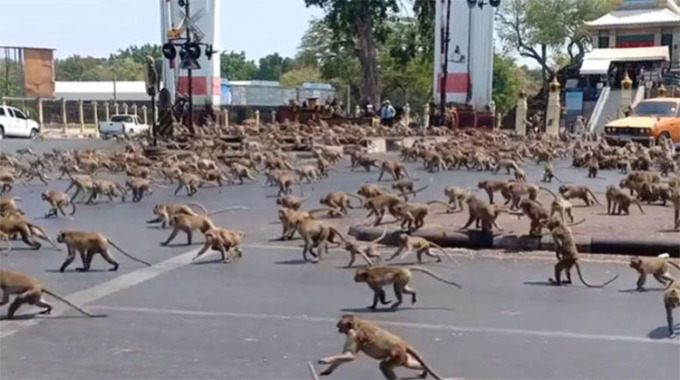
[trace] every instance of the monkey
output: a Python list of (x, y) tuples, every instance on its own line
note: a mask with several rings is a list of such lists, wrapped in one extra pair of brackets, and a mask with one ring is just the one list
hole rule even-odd
[(638, 207), (643, 215), (645, 214), (638, 200), (633, 198), (627, 194), (623, 192), (614, 186), (610, 185), (606, 186), (607, 210), (608, 214), (621, 215), (622, 212), (629, 216), (629, 208), (632, 203), (635, 203)]
[(401, 220), (401, 229), (407, 228), (410, 231), (414, 231), (424, 226), (425, 222), (424, 220), (429, 212), (428, 204), (404, 203), (400, 203), (392, 207), (393, 215)]
[(387, 262), (391, 261), (404, 252), (400, 258), (402, 259), (408, 255), (411, 251), (415, 250), (416, 252), (418, 263), (422, 263), (422, 255), (424, 254), (431, 257), (436, 258), (436, 262), (442, 262), (441, 256), (431, 253), (432, 248), (436, 248), (448, 256), (452, 261), (456, 262), (442, 247), (422, 237), (411, 236), (405, 233), (401, 233), (399, 236), (399, 248), (392, 256), (385, 260)]
[(300, 182), (295, 180), (289, 173), (284, 173), (280, 175), (275, 179), (279, 187), (279, 192), (277, 193), (277, 197), (283, 194), (288, 195), (292, 193), (292, 186), (295, 184), (300, 184)]
[(50, 177), (45, 174), (42, 173), (41, 170), (35, 167), (31, 167), (25, 171), (24, 170), (20, 176), (25, 176), (26, 178), (25, 180), (27, 183), (37, 177), (45, 186), (49, 185), (48, 179), (50, 181)]
[(125, 172), (127, 176), (132, 177), (147, 179), (149, 179), (151, 174), (150, 169), (146, 167), (140, 166), (130, 166), (126, 164), (125, 167)]
[(408, 201), (407, 195), (405, 195), (409, 192), (413, 192), (414, 182), (411, 180), (400, 180), (393, 183), (392, 183), (391, 187), (393, 190), (397, 190), (400, 194), (404, 196), (404, 201)]
[(675, 279), (670, 275), (669, 268), (669, 264), (680, 270), (680, 265), (668, 259), (671, 257), (667, 254), (662, 254), (656, 257), (641, 257), (635, 256), (630, 259), (629, 267), (637, 271), (639, 275), (638, 279), (636, 283), (637, 287), (636, 290), (641, 292), (645, 290), (643, 287), (646, 281), (647, 274), (652, 274), (655, 279), (665, 287), (668, 285), (666, 281), (671, 282)]
[(529, 217), (530, 221), (530, 227), (529, 236), (540, 236), (542, 231), (542, 226), (541, 221), (549, 218), (550, 216), (548, 212), (538, 201), (527, 199), (523, 199), (519, 205), (520, 209)]
[(592, 204), (590, 197), (592, 197), (592, 200), (599, 205), (600, 203), (595, 195), (587, 186), (579, 185), (561, 185), (557, 190), (564, 199), (569, 200), (573, 198), (577, 198), (582, 199), (587, 206), (591, 206)]
[(462, 188), (454, 186), (446, 186), (444, 189), (444, 194), (448, 199), (448, 204), (451, 206), (450, 211), (454, 212), (457, 210), (463, 211), (463, 202), (466, 198), (467, 194), (466, 190)]
[(416, 291), (408, 285), (412, 278), (412, 272), (419, 272), (424, 273), (444, 283), (455, 286), (460, 289), (463, 288), (458, 283), (447, 280), (435, 273), (425, 268), (419, 267), (393, 267), (388, 266), (384, 267), (363, 268), (355, 270), (354, 283), (366, 283), (374, 293), (373, 302), (368, 308), (372, 310), (376, 309), (378, 301), (384, 305), (389, 304), (391, 301), (386, 301), (383, 287), (392, 284), (397, 301), (391, 305), (390, 310), (396, 310), (403, 301), (403, 293), (411, 295), (412, 299), (412, 303), (416, 303)]
[(23, 304), (28, 304), (44, 308), (39, 314), (50, 314), (53, 306), (42, 298), (43, 293), (47, 294), (63, 302), (88, 317), (106, 317), (106, 315), (100, 314), (98, 315), (92, 314), (80, 308), (64, 298), (49, 290), (43, 287), (39, 281), (20, 272), (9, 270), (0, 269), (0, 289), (2, 292), (2, 298), (0, 301), (0, 307), (8, 303), (11, 295), (16, 295), (14, 301), (10, 304), (7, 314), (7, 319), (13, 319), (16, 312)]
[(484, 189), (489, 197), (489, 203), (494, 204), (493, 197), (494, 192), (500, 192), (509, 182), (506, 180), (486, 180), (480, 181), (477, 185), (479, 189)]
[(206, 184), (209, 184), (216, 188), (216, 189), (220, 194), (222, 193), (218, 185), (211, 181), (207, 181), (203, 179), (199, 176), (195, 174), (189, 173), (184, 173), (177, 177), (179, 184), (174, 193), (175, 197), (182, 188), (186, 189), (187, 194), (191, 196), (195, 195), (199, 188)]
[(519, 182), (527, 182), (527, 179), (528, 175), (526, 171), (522, 169), (517, 169), (516, 171), (515, 169), (514, 176), (515, 180)]
[(385, 172), (389, 173), (392, 177), (394, 181), (400, 180), (405, 176), (410, 179), (415, 180), (415, 178), (411, 177), (408, 173), (404, 165), (398, 162), (394, 161), (383, 161), (380, 167), (381, 171), (378, 180), (379, 183), (381, 181)]
[(674, 322), (672, 313), (674, 308), (680, 307), (680, 281), (672, 281), (665, 289), (663, 298), (666, 315), (667, 322), (669, 333), (669, 337), (673, 338), (677, 336), (676, 332), (674, 330)]
[(600, 168), (598, 160), (596, 157), (592, 157), (587, 166), (588, 172), (587, 177), (590, 178), (598, 178), (597, 174)]
[(375, 264), (369, 259), (376, 259), (376, 264), (381, 261), (381, 257), (375, 246), (375, 244), (384, 238), (387, 234), (387, 230), (383, 228), (383, 233), (377, 238), (371, 241), (366, 245), (361, 245), (357, 243), (347, 240), (341, 235), (338, 237), (345, 242), (344, 248), (351, 256), (347, 268), (351, 268), (355, 260), (357, 255), (363, 258), (369, 266), (373, 266)]
[(551, 204), (551, 209), (550, 214), (551, 218), (556, 212), (560, 216), (562, 223), (566, 223), (567, 215), (570, 223), (574, 223), (574, 219), (572, 209), (572, 203), (562, 197), (557, 195), (550, 190), (546, 188), (544, 190), (548, 192), (553, 195), (554, 199)]
[[(169, 215), (169, 223), (173, 228), (173, 229), (169, 237), (165, 241), (161, 243), (162, 246), (166, 246), (175, 239), (177, 235), (180, 231), (185, 233), (187, 236), (187, 246), (192, 244), (193, 231), (200, 230), (203, 234), (208, 230), (216, 228), (216, 227), (210, 218), (208, 214), (193, 214), (195, 215), (180, 213), (175, 214)], [(220, 210), (224, 211), (240, 209), (247, 209), (246, 207), (234, 206)]]
[(76, 191), (75, 192), (69, 201), (73, 203), (78, 195), (82, 193), (86, 194), (92, 191), (94, 185), (92, 177), (88, 175), (75, 175), (71, 177), (71, 183), (64, 192), (67, 193), (71, 188), (75, 187)]
[(626, 159), (622, 159), (618, 161), (617, 166), (621, 174), (628, 174), (628, 172), (632, 170), (630, 160)]
[(637, 200), (646, 201), (650, 204), (657, 201), (662, 201), (662, 205), (665, 206), (672, 196), (672, 188), (669, 184), (665, 183), (659, 183), (655, 184), (644, 182), (640, 184)]
[(166, 168), (162, 168), (157, 171), (160, 175), (165, 183), (175, 184), (174, 183), (174, 179), (175, 179), (180, 176), (183, 172), (180, 168), (176, 166)]
[(248, 179), (252, 181), (257, 181), (257, 178), (253, 175), (251, 171), (248, 167), (238, 164), (231, 164), (230, 174), (232, 175), (232, 180), (238, 179), (241, 185), (245, 184), (243, 181), (244, 178)]
[(507, 169), (506, 170), (506, 174), (511, 174), (510, 170), (512, 169), (514, 171), (520, 170), (520, 166), (515, 160), (511, 159), (500, 159), (493, 170), (494, 174), (498, 174), (498, 172), (503, 168)]
[(391, 215), (395, 217), (395, 219), (399, 219), (396, 214), (395, 216), (394, 207), (402, 202), (398, 195), (391, 194), (385, 194), (367, 199), (363, 206), (371, 212), (367, 216), (367, 218), (374, 214), (376, 215), (376, 219), (373, 225), (378, 226), (382, 220), (386, 211), (389, 211)]
[(22, 218), (14, 218), (0, 217), (0, 233), (4, 233), (8, 236), (20, 235), (22, 241), (36, 251), (41, 248), (41, 244), (33, 239), (36, 237), (46, 241), (58, 250), (61, 250), (49, 237), (45, 231), (41, 227), (37, 226)]
[(333, 191), (321, 197), (319, 203), (326, 206), (330, 208), (329, 214), (332, 216), (336, 215), (340, 216), (343, 215), (347, 215), (348, 211), (347, 209), (350, 208), (350, 209), (354, 208), (351, 204), (349, 199), (350, 197), (355, 198), (360, 202), (357, 207), (363, 207), (363, 199), (360, 197), (354, 194), (337, 191)]
[[(328, 242), (339, 244), (334, 238), (342, 234), (334, 228), (322, 222), (312, 218), (306, 218), (296, 221), (296, 222), (295, 228), (304, 241), (304, 245), (302, 255), (305, 262), (310, 261), (317, 264), (321, 257), (321, 246), (323, 243), (323, 248), (328, 255)], [(311, 260), (307, 260), (307, 251), (313, 256)], [(317, 253), (313, 252), (313, 248), (317, 248)]]
[(316, 181), (321, 177), (321, 173), (317, 167), (313, 165), (307, 165), (294, 169), (295, 173), (299, 176), (298, 181), (301, 183), (305, 178), (308, 183), (312, 183), (312, 180)]
[(68, 195), (64, 192), (56, 191), (47, 191), (42, 193), (41, 197), (44, 201), (48, 202), (50, 208), (46, 214), (45, 213), (45, 218), (53, 217), (57, 217), (59, 211), (63, 216), (67, 216), (64, 210), (64, 208), (70, 205), (72, 209), (70, 215), (71, 216), (75, 215), (76, 209), (75, 203), (70, 202)]
[(545, 166), (544, 167), (542, 183), (543, 182), (551, 183), (553, 178), (557, 180), (558, 182), (562, 183), (563, 181), (557, 177), (554, 173), (554, 170), (552, 165), (550, 162), (546, 162)]
[(279, 206), (289, 208), (297, 211), (302, 207), (302, 203), (311, 198), (312, 194), (311, 192), (309, 195), (303, 198), (288, 195), (281, 197), (277, 197), (276, 204)]
[(375, 197), (381, 195), (387, 194), (384, 188), (379, 185), (373, 184), (362, 184), (357, 191), (357, 194), (367, 199)]
[(671, 196), (669, 200), (670, 200), (673, 206), (674, 210), (674, 229), (676, 230), (680, 230), (680, 188), (673, 188), (671, 192)]
[(92, 258), (97, 254), (101, 254), (105, 261), (112, 265), (111, 271), (117, 271), (119, 264), (112, 256), (109, 252), (108, 246), (110, 245), (123, 254), (133, 260), (147, 266), (151, 266), (151, 264), (135, 257), (126, 252), (103, 234), (99, 233), (69, 230), (61, 230), (57, 236), (57, 242), (67, 245), (68, 255), (59, 270), (63, 273), (68, 266), (72, 263), (76, 256), (76, 251), (80, 256), (83, 267), (75, 269), (77, 271), (84, 272), (90, 269)]
[(100, 180), (94, 179), (92, 189), (89, 199), (85, 202), (88, 204), (92, 203), (101, 194), (106, 195), (109, 199), (110, 202), (113, 202), (113, 197), (119, 196), (124, 203), (126, 200), (127, 190), (123, 186), (118, 183), (114, 181), (106, 180)]
[(23, 213), (17, 204), (17, 201), (19, 201), (22, 199), (19, 197), (3, 197), (1, 198), (0, 199), (0, 213), (3, 213), (7, 211), (14, 211), (16, 212)]
[(421, 371), (420, 377), (424, 378), (428, 373), (436, 380), (443, 380), (443, 378), (434, 372), (425, 362), (420, 354), (411, 346), (398, 336), (382, 329), (372, 322), (358, 317), (352, 314), (343, 314), (336, 325), (339, 333), (347, 335), (342, 354), (330, 356), (319, 360), (317, 363), (330, 366), (319, 374), (325, 376), (332, 374), (340, 365), (354, 360), (357, 353), (362, 350), (368, 356), (380, 361), (379, 368), (384, 377), (389, 380), (396, 380), (397, 376), (394, 371), (395, 367), (400, 366)]
[(282, 237), (278, 240), (291, 240), (296, 232), (296, 226), (297, 222), (303, 219), (313, 219), (313, 213), (330, 210), (326, 208), (317, 209), (309, 211), (296, 210), (284, 207), (279, 207), (278, 216), (280, 222), (282, 226)]
[(154, 206), (153, 212), (157, 217), (157, 218), (147, 221), (147, 223), (155, 223), (162, 222), (161, 228), (166, 228), (170, 221), (170, 217), (176, 214), (199, 215), (191, 209), (191, 205), (199, 208), (203, 215), (212, 216), (227, 211), (235, 209), (230, 207), (220, 209), (209, 212), (202, 204), (195, 202), (189, 202), (185, 204), (177, 204), (171, 203), (167, 204), (158, 204)]
[(14, 183), (19, 182), (28, 188), (28, 184), (24, 180), (19, 177), (15, 177), (12, 173), (5, 171), (0, 172), (0, 183), (2, 186), (0, 189), (0, 195), (12, 191)]
[[(242, 257), (242, 251), (241, 244), (242, 240), (245, 236), (245, 232), (229, 230), (224, 228), (216, 227), (216, 228), (205, 231), (204, 235), (206, 240), (203, 247), (192, 260), (192, 262), (196, 260), (201, 256), (209, 249), (220, 251), (223, 263), (230, 263), (234, 257), (238, 258)], [(227, 252), (229, 252), (233, 249), (234, 253), (230, 253), (230, 257), (227, 257)]]
[(501, 190), (501, 194), (506, 200), (505, 205), (510, 204), (510, 208), (511, 210), (519, 207), (519, 203), (524, 195), (528, 195), (529, 200), (536, 200), (538, 195), (538, 191), (545, 188), (531, 184), (523, 182), (508, 182)]
[(474, 221), (477, 228), (481, 226), (482, 232), (490, 232), (494, 226), (500, 229), (500, 228), (495, 221), (497, 217), (500, 213), (500, 209), (496, 209), (493, 204), (488, 203), (480, 199), (473, 194), (466, 195), (466, 203), (468, 207), (469, 217), (465, 225), (460, 229), (462, 230), (467, 229)]
[(586, 282), (582, 276), (580, 266), (578, 262), (578, 252), (575, 240), (570, 229), (562, 223), (559, 219), (553, 218), (545, 218), (549, 221), (541, 224), (550, 231), (556, 247), (556, 253), (558, 260), (554, 267), (555, 279), (549, 278), (549, 282), (554, 285), (559, 286), (562, 284), (561, 277), (561, 272), (564, 271), (568, 280), (564, 283), (571, 283), (570, 271), (572, 266), (576, 267), (577, 273), (579, 278), (584, 285), (590, 288), (602, 288), (614, 281), (620, 276), (617, 274), (603, 284), (597, 285), (593, 285)]

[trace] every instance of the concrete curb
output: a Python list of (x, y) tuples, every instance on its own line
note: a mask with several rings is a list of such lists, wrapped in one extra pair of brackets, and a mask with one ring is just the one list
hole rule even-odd
[[(529, 251), (534, 250), (554, 250), (554, 243), (549, 235), (538, 238), (525, 236), (505, 235), (494, 235), (476, 230), (454, 231), (450, 229), (434, 228), (424, 228), (410, 234), (425, 238), (445, 248), (492, 249)], [(580, 253), (617, 254), (628, 255), (655, 256), (662, 253), (669, 253), (672, 258), (680, 258), (680, 239), (631, 239), (600, 237), (595, 237), (575, 235), (577, 247)], [(369, 241), (377, 239), (383, 233), (383, 227), (359, 226), (350, 226), (349, 235), (361, 241)], [(380, 243), (391, 246), (396, 246), (398, 241), (398, 235), (404, 231), (391, 227)]]

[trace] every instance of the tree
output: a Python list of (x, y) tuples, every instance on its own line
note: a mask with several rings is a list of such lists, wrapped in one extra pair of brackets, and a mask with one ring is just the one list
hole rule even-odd
[(585, 28), (585, 23), (595, 19), (606, 13), (611, 6), (609, 0), (504, 0), (501, 9), (497, 14), (499, 36), (507, 44), (515, 48), (520, 56), (532, 59), (541, 67), (543, 84), (546, 89), (549, 78), (555, 74), (555, 69), (549, 65), (550, 51), (566, 51), (570, 59), (568, 66), (575, 66), (580, 64), (589, 46), (592, 42)]
[(514, 59), (495, 54), (494, 53), (493, 70), (493, 100), (496, 106), (497, 112), (504, 113), (516, 105), (518, 94), (520, 90), (520, 70), (515, 64)]
[(293, 65), (293, 60), (290, 58), (283, 58), (278, 53), (274, 53), (261, 58), (256, 72), (253, 79), (262, 80), (278, 81), (282, 74), (292, 69)]
[(232, 51), (228, 53), (225, 52), (221, 53), (221, 76), (230, 80), (252, 80), (257, 72), (257, 66), (253, 60), (248, 61), (243, 51), (239, 53)]
[(354, 54), (358, 59), (361, 67), (361, 83), (360, 90), (361, 98), (377, 107), (379, 102), (379, 80), (376, 55), (377, 44), (385, 40), (387, 33), (385, 26), (385, 22), (390, 14), (395, 14), (399, 11), (398, 0), (305, 0), (306, 6), (319, 6), (326, 12), (325, 20), (333, 34), (334, 42), (342, 44), (353, 50)]
[(21, 67), (16, 61), (10, 60), (0, 60), (0, 96), (18, 97), (22, 95), (23, 84), (21, 80)]
[(306, 66), (304, 67), (296, 68), (286, 72), (279, 78), (281, 86), (286, 87), (297, 87), (301, 85), (306, 82), (317, 82), (321, 81), (321, 74), (319, 70), (314, 67)]

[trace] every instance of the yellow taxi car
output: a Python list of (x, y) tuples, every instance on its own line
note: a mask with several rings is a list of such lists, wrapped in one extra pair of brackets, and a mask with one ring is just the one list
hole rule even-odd
[(634, 108), (629, 116), (624, 118), (615, 120), (607, 123), (604, 129), (606, 139), (608, 143), (616, 145), (622, 145), (630, 141), (640, 142), (646, 145), (654, 145), (661, 136), (669, 137), (677, 148), (680, 143), (680, 117), (677, 112), (680, 108), (680, 98), (664, 98), (644, 99)]

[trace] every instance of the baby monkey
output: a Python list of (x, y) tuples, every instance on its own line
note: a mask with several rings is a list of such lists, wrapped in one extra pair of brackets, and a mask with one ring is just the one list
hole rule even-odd
[(645, 285), (647, 275), (650, 274), (665, 287), (668, 283), (673, 282), (674, 278), (670, 275), (669, 268), (669, 264), (680, 270), (680, 266), (674, 262), (669, 260), (670, 256), (667, 252), (656, 257), (632, 257), (630, 261), (629, 266), (638, 272), (639, 276), (636, 283), (638, 291), (644, 291), (644, 283)]
[(366, 283), (374, 294), (373, 302), (369, 309), (375, 310), (378, 302), (384, 305), (391, 303), (385, 299), (385, 292), (382, 287), (392, 284), (397, 300), (389, 309), (394, 310), (403, 302), (403, 292), (412, 296), (412, 303), (416, 303), (416, 291), (408, 285), (412, 278), (412, 271), (424, 273), (440, 281), (458, 288), (463, 288), (459, 284), (445, 279), (433, 272), (425, 268), (419, 267), (391, 267), (378, 267), (357, 269), (354, 278), (354, 283)]
[(326, 376), (331, 374), (341, 365), (354, 360), (360, 350), (370, 357), (380, 361), (379, 369), (387, 380), (396, 380), (397, 376), (394, 371), (394, 367), (403, 366), (410, 369), (421, 371), (420, 377), (425, 378), (429, 373), (436, 380), (443, 380), (443, 378), (433, 371), (425, 362), (421, 356), (416, 350), (400, 337), (380, 328), (374, 323), (351, 314), (344, 314), (336, 325), (339, 333), (347, 335), (342, 354), (330, 356), (319, 360), (317, 363), (330, 366), (319, 375)]

